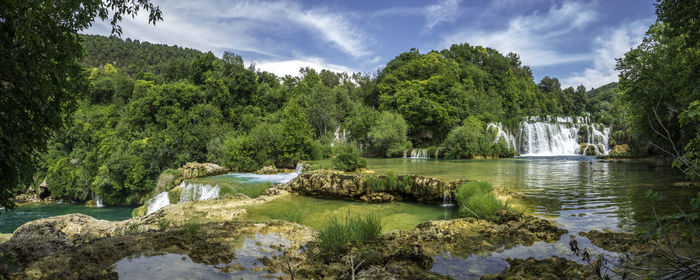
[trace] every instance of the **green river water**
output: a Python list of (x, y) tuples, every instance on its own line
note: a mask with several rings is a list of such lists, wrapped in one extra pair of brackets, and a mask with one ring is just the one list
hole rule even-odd
[[(652, 189), (683, 205), (698, 192), (697, 188), (673, 186), (674, 182), (683, 182), (683, 175), (671, 168), (641, 161), (606, 161), (584, 156), (568, 156), (564, 157), (530, 157), (505, 159), (451, 160), (417, 159), (370, 159), (368, 168), (379, 174), (411, 174), (436, 177), (443, 179), (459, 179), (487, 181), (498, 187), (504, 187), (524, 196), (516, 204), (525, 212), (552, 220), (568, 231), (559, 242), (552, 243), (538, 242), (531, 246), (520, 246), (477, 255), (464, 255), (459, 252), (447, 252), (434, 258), (433, 271), (461, 279), (478, 278), (481, 274), (498, 272), (507, 266), (505, 258), (544, 258), (555, 255), (578, 260), (568, 249), (568, 235), (584, 231), (608, 229), (618, 231), (633, 231), (653, 218), (651, 205), (645, 197), (645, 191)], [(454, 209), (431, 205), (401, 202), (397, 203), (371, 204), (347, 201), (318, 199), (293, 195), (256, 206), (247, 207), (247, 218), (258, 221), (283, 218), (291, 212), (299, 212), (302, 223), (318, 230), (331, 217), (343, 218), (348, 214), (376, 214), (381, 217), (385, 232), (396, 229), (407, 230), (424, 221), (454, 218)], [(0, 232), (12, 232), (16, 227), (29, 220), (74, 212), (84, 213), (101, 219), (118, 220), (130, 217), (131, 208), (92, 208), (69, 205), (45, 205), (41, 206), (24, 206), (0, 216)], [(258, 188), (261, 181), (256, 177), (243, 180), (238, 176), (226, 175), (199, 179), (198, 183), (224, 184), (229, 181), (233, 184)], [(125, 268), (138, 264), (139, 255), (131, 259), (122, 261), (123, 274), (134, 270)], [(675, 209), (668, 203), (658, 204), (656, 210), (661, 214), (674, 213)], [(585, 238), (578, 236), (579, 246), (601, 251)], [(153, 262), (170, 262), (170, 256), (163, 256)]]

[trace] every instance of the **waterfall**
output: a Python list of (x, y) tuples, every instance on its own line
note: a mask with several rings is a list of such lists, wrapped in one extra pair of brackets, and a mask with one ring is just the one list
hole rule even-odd
[(449, 192), (447, 191), (445, 191), (443, 195), (443, 204), (440, 206), (445, 207), (450, 207), (454, 206), (454, 205), (451, 200), (451, 196)]
[(94, 199), (96, 203), (96, 207), (100, 208), (103, 207), (104, 207), (104, 205), (100, 196), (96, 194)]
[(520, 154), (526, 156), (543, 156), (589, 154), (607, 154), (609, 150), (609, 140), (611, 129), (601, 124), (592, 123), (589, 116), (570, 117), (532, 116), (527, 118), (516, 126), (511, 128), (506, 127), (499, 123), (489, 123), (486, 129), (495, 131), (495, 141), (504, 140), (508, 146), (512, 148)]
[(219, 196), (219, 187), (206, 184), (190, 183), (183, 181), (180, 186), (182, 189), (180, 196), (180, 202), (190, 201), (195, 200), (206, 200), (220, 197)]
[(343, 144), (347, 143), (347, 134), (350, 134), (344, 129), (343, 128), (341, 133), (341, 122), (337, 127), (334, 133), (334, 138), (331, 142), (331, 146), (333, 147), (337, 144)]
[(411, 152), (410, 158), (413, 159), (426, 159), (430, 158), (427, 152), (427, 149), (412, 149)]
[(169, 199), (168, 192), (161, 192), (155, 197), (151, 199), (146, 202), (147, 208), (147, 215), (151, 214), (166, 206), (170, 204)]

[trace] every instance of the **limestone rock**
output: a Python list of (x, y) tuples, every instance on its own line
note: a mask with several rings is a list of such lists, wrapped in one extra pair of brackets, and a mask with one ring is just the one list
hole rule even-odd
[(213, 176), (227, 173), (228, 170), (225, 168), (213, 163), (207, 163), (189, 162), (179, 169), (182, 175), (181, 178), (184, 179), (191, 179), (200, 177)]
[(279, 173), (279, 170), (273, 165), (268, 165), (270, 166), (265, 166), (256, 172), (258, 174), (274, 174)]

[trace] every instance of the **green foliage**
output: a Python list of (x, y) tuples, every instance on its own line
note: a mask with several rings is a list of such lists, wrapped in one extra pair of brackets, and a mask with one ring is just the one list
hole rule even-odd
[(59, 199), (82, 200), (86, 195), (84, 190), (80, 188), (77, 184), (78, 179), (75, 173), (75, 167), (69, 163), (69, 159), (65, 158), (62, 158), (49, 167), (47, 177), (47, 186), (53, 197)]
[(122, 234), (125, 235), (131, 235), (136, 234), (142, 232), (142, 228), (139, 224), (133, 223), (129, 223), (124, 227), (122, 229)]
[(487, 131), (483, 122), (472, 116), (468, 117), (470, 118), (465, 119), (463, 125), (454, 129), (448, 134), (447, 138), (443, 143), (444, 148), (443, 157), (448, 158), (473, 158), (479, 156), (506, 157), (512, 157), (516, 153), (501, 139), (494, 143), (495, 134), (491, 131)]
[(179, 203), (180, 199), (181, 191), (181, 189), (177, 189), (179, 190), (172, 190), (168, 191), (168, 195), (169, 201), (170, 204), (174, 204)]
[(156, 186), (155, 193), (159, 193), (165, 191), (170, 191), (175, 185), (175, 179), (181, 176), (181, 172), (177, 169), (166, 169), (159, 175), (156, 182)]
[(397, 157), (403, 155), (403, 152), (411, 148), (411, 144), (407, 139), (406, 134), (408, 127), (403, 118), (397, 114), (389, 112), (382, 112), (376, 124), (371, 129), (368, 134), (369, 141), (370, 145), (369, 149), (371, 154), (382, 157)]
[(365, 178), (365, 183), (369, 188), (371, 190), (375, 192), (410, 192), (414, 186), (413, 181), (410, 176), (395, 176), (393, 173), (389, 172), (384, 176), (369, 176)]
[(113, 1), (68, 1), (64, 2), (42, 1), (3, 1), (0, 28), (0, 47), (3, 51), (0, 67), (0, 110), (0, 145), (3, 149), (0, 159), (0, 206), (12, 209), (14, 205), (10, 198), (18, 186), (30, 184), (40, 156), (39, 152), (44, 150), (53, 133), (69, 121), (79, 98), (88, 92), (88, 77), (78, 62), (84, 57), (84, 52), (78, 32), (84, 31), (91, 26), (93, 20), (98, 17), (103, 20), (111, 18), (112, 31), (121, 34), (121, 29), (118, 24), (123, 15), (136, 15), (139, 10), (149, 13), (149, 22), (153, 23), (162, 19), (160, 10), (146, 0), (134, 1)]
[(302, 111), (300, 106), (295, 102), (289, 102), (286, 106), (282, 115), (282, 140), (281, 147), (282, 153), (278, 161), (278, 166), (290, 168), (294, 168), (297, 162), (301, 160), (309, 160), (311, 155), (311, 150), (313, 133), (305, 113)]
[(367, 160), (361, 157), (359, 150), (352, 145), (347, 144), (336, 147), (336, 153), (335, 157), (332, 161), (334, 168), (339, 170), (348, 171), (353, 171), (367, 166)]
[(269, 183), (261, 183), (259, 184), (233, 185), (226, 184), (222, 184), (218, 185), (219, 187), (219, 197), (223, 198), (232, 197), (240, 193), (245, 195), (251, 198), (255, 198), (263, 194), (265, 190), (269, 187)]
[(468, 182), (461, 185), (456, 194), (455, 197), (459, 205), (459, 212), (460, 216), (497, 221), (500, 219), (496, 214), (499, 210), (506, 210), (510, 209), (507, 204), (497, 199), (491, 192), (493, 188), (489, 183), (483, 182)]
[(330, 220), (319, 233), (319, 246), (325, 253), (336, 254), (340, 252), (347, 243), (352, 242), (364, 242), (377, 239), (382, 234), (382, 228), (381, 219), (376, 215), (366, 215), (358, 217), (352, 217), (348, 213), (344, 222), (335, 217)]

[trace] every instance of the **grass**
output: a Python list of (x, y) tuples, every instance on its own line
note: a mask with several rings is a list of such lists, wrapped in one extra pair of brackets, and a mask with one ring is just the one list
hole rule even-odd
[(181, 172), (177, 169), (166, 169), (160, 174), (157, 180), (156, 187), (156, 193), (159, 193), (164, 191), (168, 191), (174, 187), (174, 183), (175, 179), (181, 176)]
[(266, 183), (259, 184), (236, 185), (230, 184), (219, 184), (219, 197), (232, 197), (239, 193), (244, 194), (251, 198), (255, 198), (259, 196), (264, 193), (264, 191), (268, 188), (270, 184)]
[(193, 235), (197, 233), (200, 229), (201, 225), (199, 224), (197, 220), (193, 219), (189, 219), (185, 224), (183, 228), (185, 233)]
[(291, 209), (285, 212), (280, 219), (295, 223), (301, 224), (301, 223), (303, 219), (303, 210), (299, 208), (295, 209)]
[(493, 188), (488, 182), (468, 182), (461, 185), (456, 195), (456, 199), (460, 207), (459, 212), (460, 216), (465, 217), (471, 217), (495, 221), (499, 220), (499, 217), (495, 214), (500, 210), (512, 210), (507, 203), (497, 199), (492, 192)]
[(344, 221), (337, 218), (331, 219), (321, 230), (319, 234), (319, 246), (325, 253), (335, 254), (341, 251), (345, 245), (351, 242), (363, 242), (377, 239), (381, 234), (383, 227), (380, 218), (376, 215), (370, 214), (357, 217), (352, 217), (348, 214)]
[(158, 228), (162, 231), (166, 231), (170, 228), (171, 224), (170, 220), (163, 218), (158, 221)]
[(370, 176), (365, 179), (365, 182), (369, 188), (371, 190), (375, 192), (401, 192), (406, 193), (411, 191), (413, 187), (413, 181), (410, 176), (395, 176), (392, 172), (388, 172), (386, 176)]
[(168, 191), (168, 196), (170, 204), (175, 204), (179, 202), (180, 200), (181, 190), (182, 192), (181, 188), (176, 189), (178, 190), (172, 190)]
[(142, 232), (141, 231), (141, 226), (137, 224), (133, 223), (129, 223), (122, 229), (123, 233), (123, 235), (130, 235), (134, 234)]

